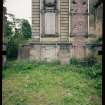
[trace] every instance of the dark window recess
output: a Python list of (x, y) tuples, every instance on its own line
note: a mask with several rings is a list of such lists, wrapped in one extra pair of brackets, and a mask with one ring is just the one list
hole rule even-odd
[(6, 55), (7, 52), (6, 51), (2, 51), (2, 55)]
[(98, 55), (102, 55), (102, 51), (98, 51)]

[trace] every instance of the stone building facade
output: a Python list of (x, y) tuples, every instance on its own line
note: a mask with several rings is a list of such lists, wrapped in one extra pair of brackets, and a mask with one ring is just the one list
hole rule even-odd
[[(86, 43), (91, 39), (89, 36), (91, 33), (94, 37), (94, 32), (95, 28), (94, 25), (91, 27), (93, 31), (91, 31), (89, 21), (90, 21), (89, 18), (90, 13), (89, 8), (90, 3), (89, 0), (32, 0), (32, 41), (28, 44), (23, 46), (19, 51), (19, 58), (27, 58), (37, 60), (47, 60), (45, 61), (60, 60), (62, 64), (63, 63), (68, 63), (70, 59), (74, 57), (80, 59), (84, 59), (82, 58), (88, 57), (91, 52), (89, 50), (86, 46)], [(23, 53), (22, 53), (24, 48), (26, 50), (27, 54)]]

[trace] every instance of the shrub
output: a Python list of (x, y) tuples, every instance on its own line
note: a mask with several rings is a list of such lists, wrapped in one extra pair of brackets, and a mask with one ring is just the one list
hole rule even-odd
[(80, 63), (78, 59), (74, 58), (71, 58), (70, 60), (70, 64), (77, 65)]
[(97, 63), (102, 64), (102, 55), (96, 55), (96, 57)]
[(88, 66), (93, 66), (96, 62), (96, 58), (95, 57), (92, 57), (85, 59), (88, 63)]
[(94, 64), (88, 72), (88, 75), (92, 78), (101, 78), (102, 74), (102, 66), (99, 64), (95, 64), (95, 66)]
[(60, 61), (58, 60), (55, 60), (51, 61), (51, 64), (58, 65), (56, 64), (60, 64)]
[(16, 42), (15, 43), (14, 39), (12, 39), (8, 42), (7, 47), (7, 58), (10, 59), (16, 59), (18, 54), (18, 46)]

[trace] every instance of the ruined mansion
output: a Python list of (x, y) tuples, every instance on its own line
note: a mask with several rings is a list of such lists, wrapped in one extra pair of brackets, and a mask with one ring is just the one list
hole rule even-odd
[[(102, 6), (101, 2), (100, 5), (99, 0), (32, 0), (32, 37), (30, 42), (26, 44), (23, 45), (19, 50), (19, 59), (25, 59), (42, 60), (49, 61), (58, 60), (62, 62), (60, 63), (68, 63), (71, 58), (83, 59), (92, 55), (92, 53), (88, 46), (90, 42), (91, 43), (94, 42), (97, 38), (102, 36)], [(99, 5), (95, 8), (95, 10), (93, 9), (98, 3)]]

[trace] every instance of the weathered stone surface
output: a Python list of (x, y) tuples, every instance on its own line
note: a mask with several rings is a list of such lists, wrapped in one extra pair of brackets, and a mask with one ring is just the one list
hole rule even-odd
[(61, 48), (61, 45), (57, 44), (58, 43), (54, 44), (43, 44), (39, 43), (39, 44), (34, 43), (27, 46), (23, 47), (20, 48), (19, 53), (19, 57), (17, 58), (21, 59), (25, 59), (36, 60), (44, 60), (49, 62), (57, 60), (61, 61), (62, 64), (64, 64), (68, 62), (69, 62), (70, 58), (70, 46), (69, 44), (67, 48), (66, 46), (68, 45), (62, 45), (65, 47)]
[(18, 59), (29, 59), (30, 53), (29, 55), (30, 47), (28, 46), (22, 46), (24, 47), (20, 47), (18, 51)]
[[(56, 4), (55, 5), (52, 1), (50, 2), (54, 4), (53, 5), (52, 7), (51, 4), (46, 4), (48, 5), (44, 7), (44, 5), (43, 0), (32, 0), (32, 37), (34, 40), (33, 42), (26, 47), (21, 48), (20, 54), (20, 58), (26, 58), (40, 60), (45, 60), (49, 62), (53, 60), (60, 60), (62, 64), (69, 63), (70, 58), (74, 57), (80, 59), (82, 59), (91, 55), (92, 53), (86, 46), (86, 42), (89, 42), (89, 40), (94, 40), (88, 36), (90, 33), (93, 37), (93, 34), (95, 34), (99, 37), (100, 36), (102, 36), (102, 7), (98, 7), (95, 15), (97, 16), (96, 21), (95, 19), (93, 23), (92, 17), (93, 14), (88, 14), (88, 0), (57, 0)], [(89, 0), (92, 1), (89, 3), (94, 3), (93, 0)], [(96, 40), (96, 36), (95, 35), (94, 39), (95, 41)], [(91, 23), (89, 24), (88, 25), (88, 20)], [(89, 38), (84, 37), (87, 35), (88, 37)], [(92, 9), (92, 5), (90, 8)], [(72, 43), (72, 47), (71, 45), (70, 43)], [(61, 42), (60, 43), (60, 44), (57, 43)]]

